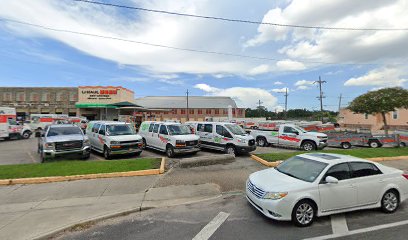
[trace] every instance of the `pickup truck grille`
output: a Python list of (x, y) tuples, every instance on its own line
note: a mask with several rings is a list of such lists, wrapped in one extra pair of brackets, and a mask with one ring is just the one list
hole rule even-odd
[(252, 181), (248, 181), (247, 185), (247, 189), (258, 198), (263, 198), (266, 192), (263, 190), (255, 186), (255, 185), (250, 182)]
[(57, 142), (55, 143), (55, 147), (56, 151), (60, 151), (71, 150), (80, 149), (82, 148), (83, 142), (82, 140), (77, 140), (79, 141), (73, 141)]
[(255, 141), (253, 138), (252, 140), (249, 140), (248, 144), (250, 145), (248, 146), (252, 146), (255, 145)]
[(186, 141), (186, 146), (194, 146), (198, 144), (198, 140), (193, 140), (195, 141)]

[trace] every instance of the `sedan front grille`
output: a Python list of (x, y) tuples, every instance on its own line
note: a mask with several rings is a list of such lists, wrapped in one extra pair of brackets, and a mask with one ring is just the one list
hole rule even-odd
[(70, 150), (81, 149), (83, 144), (83, 141), (81, 140), (76, 140), (78, 141), (74, 141), (56, 142), (55, 145), (55, 150), (58, 151), (63, 151)]
[(263, 198), (266, 193), (265, 191), (260, 188), (256, 187), (251, 181), (248, 181), (247, 188), (248, 190), (258, 198)]

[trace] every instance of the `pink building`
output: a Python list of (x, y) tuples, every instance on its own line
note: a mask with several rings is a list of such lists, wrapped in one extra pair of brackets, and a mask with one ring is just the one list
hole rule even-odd
[[(342, 127), (349, 128), (367, 128), (373, 131), (383, 130), (383, 120), (381, 114), (372, 115), (368, 114), (356, 114), (351, 111), (347, 109), (341, 109), (338, 118), (338, 122)], [(390, 112), (386, 114), (386, 119), (389, 126), (389, 129), (393, 130), (398, 129), (408, 129), (408, 109), (399, 109), (394, 112)]]

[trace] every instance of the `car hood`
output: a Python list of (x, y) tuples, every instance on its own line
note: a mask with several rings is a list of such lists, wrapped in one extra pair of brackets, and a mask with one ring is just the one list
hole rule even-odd
[(245, 135), (234, 135), (235, 137), (246, 140), (252, 140), (255, 138), (251, 135), (247, 134)]
[(312, 184), (289, 176), (278, 171), (274, 167), (269, 169), (263, 170), (250, 174), (249, 180), (256, 186), (268, 192), (285, 192), (297, 190), (311, 185)]
[(327, 137), (327, 135), (323, 133), (317, 132), (306, 132), (305, 135), (316, 137)]
[(74, 141), (82, 140), (87, 139), (81, 134), (75, 134), (71, 135), (63, 135), (47, 137), (46, 140), (46, 142), (57, 142)]
[(193, 134), (189, 134), (187, 135), (173, 135), (171, 136), (175, 138), (175, 140), (187, 141), (190, 141), (199, 140), (199, 136)]
[(111, 140), (109, 141), (132, 141), (141, 140), (142, 138), (141, 136), (137, 134), (132, 134), (134, 135), (125, 135), (113, 136), (109, 136), (107, 137)]

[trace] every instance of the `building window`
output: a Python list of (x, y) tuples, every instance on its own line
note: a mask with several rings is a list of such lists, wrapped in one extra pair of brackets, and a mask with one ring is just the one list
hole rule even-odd
[(239, 115), (242, 115), (243, 113), (243, 109), (239, 109), (238, 112)]
[(37, 93), (31, 93), (30, 96), (30, 101), (33, 102), (38, 102), (39, 100), (39, 94)]
[(228, 115), (228, 109), (224, 109), (223, 112), (224, 115)]
[(218, 115), (219, 115), (219, 109), (215, 109), (215, 114)]
[(393, 111), (392, 116), (394, 120), (398, 119), (398, 111)]
[(171, 113), (175, 115), (176, 113), (177, 115), (177, 109), (172, 109)]
[(181, 114), (186, 114), (186, 110), (185, 109), (181, 109)]
[(44, 102), (49, 102), (51, 100), (50, 97), (50, 93), (46, 92), (44, 92), (43, 94), (42, 92), (41, 101)]
[(20, 92), (16, 94), (16, 101), (18, 101), (22, 102), (26, 101), (26, 97), (24, 92)]
[(78, 101), (78, 94), (75, 92), (70, 92), (69, 95), (69, 101), (76, 102)]
[(232, 114), (235, 115), (235, 109), (232, 109)]
[(11, 100), (11, 93), (7, 92), (5, 93), (3, 93), (3, 101), (8, 102), (12, 101)]
[(206, 109), (206, 114), (211, 114), (211, 109)]
[(365, 117), (365, 119), (368, 119), (368, 114), (366, 112)]
[(189, 114), (194, 114), (194, 109), (189, 109)]
[(203, 112), (202, 109), (198, 109), (198, 113), (200, 116)]
[(65, 93), (63, 92), (58, 92), (56, 95), (56, 101), (59, 102), (66, 100), (65, 99)]

